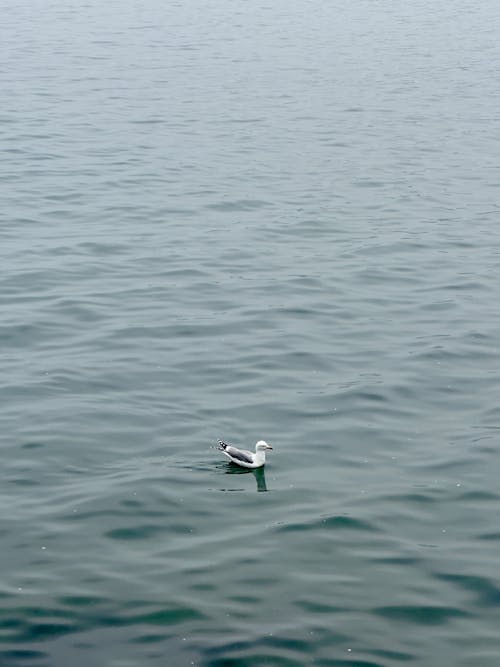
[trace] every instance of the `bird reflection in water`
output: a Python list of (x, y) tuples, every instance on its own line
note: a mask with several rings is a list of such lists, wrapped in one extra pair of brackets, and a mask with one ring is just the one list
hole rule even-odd
[(252, 474), (255, 478), (258, 492), (265, 492), (268, 490), (267, 488), (265, 476), (264, 466), (258, 468), (252, 469), (248, 469), (242, 468), (232, 463), (228, 463), (226, 466), (226, 474), (245, 475)]

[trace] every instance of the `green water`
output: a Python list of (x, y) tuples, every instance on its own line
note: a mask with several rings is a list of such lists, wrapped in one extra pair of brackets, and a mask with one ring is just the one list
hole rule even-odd
[[(337, 2), (144, 2), (7, 2), (2, 7), (0, 145), (1, 242), (0, 299), (0, 505), (0, 667), (303, 667), (497, 667), (500, 663), (499, 489), (500, 453), (500, 272), (498, 86), (500, 8), (496, 2)], [(259, 438), (273, 445), (264, 471), (245, 471), (232, 467), (215, 448), (218, 437), (250, 449)]]

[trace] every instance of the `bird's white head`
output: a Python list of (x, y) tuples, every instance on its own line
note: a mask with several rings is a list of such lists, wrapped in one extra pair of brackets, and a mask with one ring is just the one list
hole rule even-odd
[(256, 451), (272, 450), (273, 448), (269, 444), (262, 440), (261, 440), (256, 443)]

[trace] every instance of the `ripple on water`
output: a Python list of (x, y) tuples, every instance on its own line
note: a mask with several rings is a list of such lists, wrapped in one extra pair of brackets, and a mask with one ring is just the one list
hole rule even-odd
[(236, 665), (243, 667), (261, 667), (265, 665), (272, 665), (278, 667), (298, 667), (304, 664), (313, 645), (310, 640), (267, 635), (253, 636), (249, 639), (242, 634), (240, 638), (229, 642), (224, 642), (203, 651), (203, 665), (207, 667), (215, 667)]
[(352, 659), (337, 659), (333, 658), (321, 659), (314, 662), (315, 665), (319, 665), (322, 667), (387, 667), (384, 663), (367, 660), (353, 657)]
[(38, 665), (43, 660), (47, 660), (48, 656), (45, 652), (37, 650), (23, 649), (13, 649), (9, 650), (0, 650), (0, 664), (5, 664), (6, 666), (15, 665), (20, 665), (20, 667), (29, 667)]
[(348, 660), (342, 659), (329, 658), (327, 659), (321, 659), (314, 662), (315, 665), (320, 665), (320, 667), (386, 667), (385, 663), (375, 662), (370, 660), (366, 660), (357, 658), (347, 659)]
[(234, 212), (241, 212), (250, 211), (271, 206), (270, 202), (261, 200), (247, 199), (245, 200), (222, 201), (206, 205), (207, 208), (212, 210), (231, 213)]
[(301, 599), (297, 599), (295, 602), (296, 606), (309, 613), (316, 614), (327, 614), (344, 613), (349, 611), (349, 609), (345, 607), (336, 606), (338, 605), (322, 603), (317, 600)]
[(375, 655), (390, 661), (405, 662), (415, 661), (415, 655), (407, 652), (397, 651), (392, 650), (388, 649), (372, 649), (371, 652)]
[(135, 527), (130, 527), (116, 528), (106, 532), (104, 535), (114, 540), (139, 540), (150, 539), (166, 529), (161, 525), (148, 525), (142, 524)]
[(279, 526), (276, 531), (285, 533), (294, 532), (305, 532), (321, 530), (344, 531), (344, 530), (351, 531), (376, 532), (378, 529), (370, 522), (345, 515), (336, 515), (334, 516), (326, 517), (322, 519), (291, 523)]
[(482, 534), (478, 535), (478, 539), (481, 540), (488, 542), (496, 542), (500, 541), (500, 531), (491, 531), (493, 532), (480, 533)]
[(395, 621), (406, 623), (412, 623), (420, 625), (443, 625), (454, 619), (461, 618), (467, 618), (470, 614), (463, 609), (455, 607), (424, 605), (390, 605), (375, 608), (371, 611), (376, 615)]
[(13, 610), (3, 609), (0, 616), (0, 626), (4, 636), (3, 640), (13, 644), (24, 644), (35, 643), (52, 639), (81, 630), (83, 626), (76, 612), (68, 610), (50, 608), (21, 606)]
[(489, 577), (474, 575), (453, 574), (445, 573), (435, 573), (434, 576), (438, 579), (453, 584), (457, 587), (470, 593), (475, 596), (475, 605), (481, 608), (487, 607), (494, 607), (496, 608), (500, 606), (500, 586)]
[(57, 602), (64, 606), (70, 607), (70, 608), (74, 607), (78, 608), (83, 607), (90, 607), (94, 608), (105, 603), (106, 599), (105, 597), (93, 595), (65, 595), (57, 598)]

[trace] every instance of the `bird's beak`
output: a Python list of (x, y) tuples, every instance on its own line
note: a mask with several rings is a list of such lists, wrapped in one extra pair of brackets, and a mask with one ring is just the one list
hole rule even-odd
[(273, 450), (272, 449), (274, 448), (272, 446), (268, 445), (267, 444), (267, 449)]

